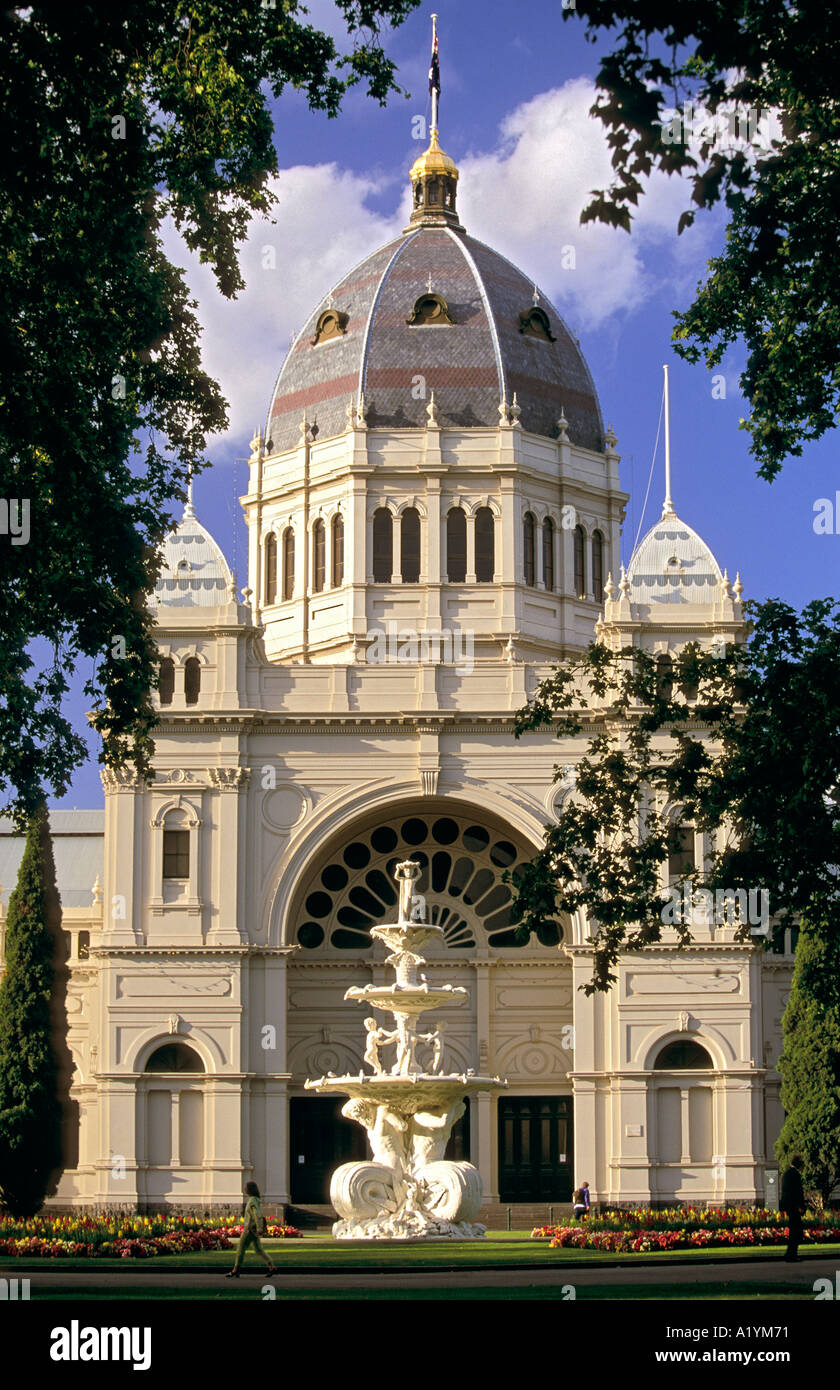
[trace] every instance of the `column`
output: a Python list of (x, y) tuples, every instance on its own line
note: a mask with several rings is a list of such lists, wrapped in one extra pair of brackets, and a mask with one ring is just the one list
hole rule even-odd
[(392, 517), (392, 567), (391, 584), (402, 584), (401, 563), (401, 517), (395, 513)]
[(475, 541), (475, 512), (467, 512), (466, 517), (466, 584), (476, 584)]
[(179, 1166), (181, 1161), (180, 1148), (180, 1092), (177, 1088), (170, 1093), (171, 1105), (171, 1151), (170, 1166), (174, 1169)]

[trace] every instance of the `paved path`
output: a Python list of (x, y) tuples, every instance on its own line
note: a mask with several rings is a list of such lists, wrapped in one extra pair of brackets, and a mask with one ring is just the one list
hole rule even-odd
[[(728, 1283), (748, 1284), (772, 1297), (776, 1286), (797, 1286), (810, 1295), (816, 1278), (834, 1277), (838, 1256), (804, 1258), (796, 1265), (779, 1260), (710, 1262), (610, 1267), (582, 1265), (546, 1268), (354, 1272), (346, 1270), (280, 1273), (270, 1280), (278, 1290), (436, 1290), (479, 1288), (545, 1288), (573, 1284), (577, 1287), (598, 1286), (639, 1286), (662, 1283), (686, 1286), (686, 1297), (691, 1297), (690, 1285), (714, 1283), (724, 1289)], [(85, 1289), (145, 1289), (159, 1297), (162, 1288), (183, 1291), (190, 1289), (213, 1296), (234, 1286), (222, 1273), (158, 1269), (120, 1271), (63, 1271), (59, 1268), (9, 1268), (7, 1263), (1, 1273), (30, 1277), (33, 1288), (78, 1288), (81, 1297)], [(268, 1280), (261, 1269), (243, 1274), (237, 1287), (256, 1289)]]

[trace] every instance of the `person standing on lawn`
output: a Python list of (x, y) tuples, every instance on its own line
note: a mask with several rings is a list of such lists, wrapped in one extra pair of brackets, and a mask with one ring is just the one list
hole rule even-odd
[(584, 1181), (581, 1185), (573, 1194), (573, 1215), (575, 1218), (584, 1219), (588, 1216), (590, 1209), (590, 1198), (589, 1185), (588, 1181)]
[(256, 1252), (268, 1266), (268, 1275), (274, 1274), (276, 1267), (261, 1245), (260, 1236), (265, 1233), (265, 1222), (262, 1215), (259, 1188), (255, 1182), (250, 1181), (245, 1184), (244, 1192), (247, 1199), (244, 1210), (242, 1231), (237, 1249), (233, 1268), (225, 1277), (239, 1277), (239, 1268), (249, 1244), (253, 1244)]
[(790, 1161), (790, 1165), (782, 1176), (780, 1200), (780, 1209), (787, 1218), (788, 1226), (788, 1245), (783, 1258), (787, 1261), (795, 1261), (799, 1260), (798, 1247), (804, 1235), (802, 1218), (806, 1210), (804, 1192), (801, 1174), (803, 1159), (798, 1155), (793, 1155)]

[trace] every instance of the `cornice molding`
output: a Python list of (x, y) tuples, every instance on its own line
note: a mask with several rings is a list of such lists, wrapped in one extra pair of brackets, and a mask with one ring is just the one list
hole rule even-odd
[(227, 944), (216, 946), (207, 944), (199, 946), (147, 946), (135, 944), (122, 946), (90, 945), (90, 955), (117, 958), (138, 956), (148, 958), (165, 958), (174, 956), (193, 957), (206, 957), (210, 960), (217, 961), (227, 958), (286, 956), (300, 950), (299, 946), (266, 946), (244, 945), (239, 946)]

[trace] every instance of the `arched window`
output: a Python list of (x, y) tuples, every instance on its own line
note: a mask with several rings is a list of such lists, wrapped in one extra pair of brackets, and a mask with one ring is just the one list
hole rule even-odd
[(145, 1068), (145, 1072), (180, 1072), (203, 1073), (205, 1069), (203, 1062), (194, 1049), (182, 1042), (171, 1042), (160, 1046), (150, 1055)]
[(344, 580), (344, 524), (342, 516), (339, 512), (333, 519), (332, 524), (332, 587), (340, 587)]
[(294, 532), (291, 527), (287, 527), (283, 534), (283, 600), (290, 600), (294, 594), (295, 548), (295, 539)]
[(392, 575), (393, 555), (393, 525), (391, 512), (387, 508), (381, 507), (375, 511), (373, 519), (373, 577), (375, 582), (389, 583)]
[(201, 680), (201, 664), (197, 657), (189, 657), (184, 664), (184, 684), (186, 704), (191, 705), (198, 703)]
[(543, 522), (542, 533), (543, 567), (543, 578), (545, 589), (551, 592), (554, 588), (554, 526), (550, 517), (545, 517)]
[(78, 934), (77, 947), (77, 953), (78, 959), (88, 959), (90, 952), (90, 935), (89, 931), (80, 931)]
[(477, 510), (475, 518), (475, 564), (476, 578), (478, 582), (489, 583), (493, 581), (495, 569), (494, 538), (494, 517), (491, 507), (482, 507)]
[(403, 513), (401, 519), (401, 571), (403, 583), (418, 583), (420, 576), (420, 541), (421, 533), (419, 512), (414, 508), (408, 508)]
[(453, 507), (447, 513), (447, 573), (448, 581), (454, 583), (465, 583), (467, 556), (466, 551), (466, 515), (461, 507)]
[(707, 1050), (693, 1039), (673, 1040), (661, 1050), (654, 1063), (655, 1070), (713, 1069), (714, 1064)]
[(266, 537), (264, 545), (264, 601), (267, 605), (276, 603), (277, 585), (277, 540), (275, 534), (271, 533)]
[(175, 678), (175, 666), (172, 658), (166, 657), (160, 662), (159, 687), (159, 697), (161, 706), (171, 704), (173, 699)]
[(533, 515), (529, 512), (525, 514), (523, 525), (523, 549), (524, 581), (526, 585), (533, 586), (536, 578), (535, 533), (535, 521)]
[(592, 535), (592, 588), (595, 601), (603, 602), (604, 593), (603, 582), (603, 534), (597, 530)]
[(574, 575), (575, 593), (580, 599), (586, 596), (585, 551), (585, 536), (582, 526), (578, 525), (574, 532)]
[(313, 527), (313, 554), (312, 561), (313, 573), (312, 580), (314, 592), (319, 593), (324, 590), (326, 579), (326, 542), (325, 525), (322, 519), (317, 518)]

